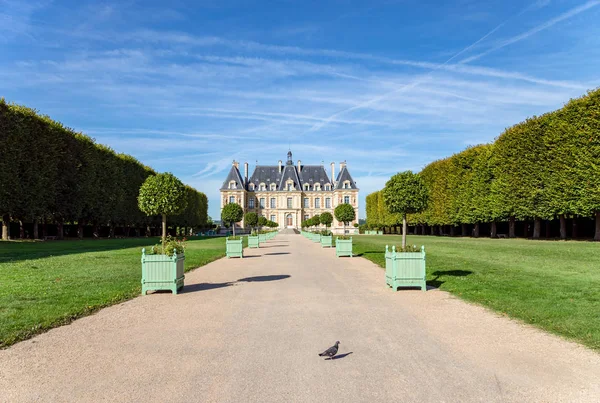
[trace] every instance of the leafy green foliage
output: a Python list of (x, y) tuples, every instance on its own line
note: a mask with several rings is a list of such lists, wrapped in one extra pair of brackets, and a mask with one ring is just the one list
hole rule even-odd
[(169, 172), (148, 177), (140, 188), (138, 200), (140, 210), (149, 215), (171, 215), (178, 214), (184, 210), (187, 204), (185, 187), (182, 182)]
[(333, 218), (332, 214), (328, 212), (323, 212), (325, 213), (320, 214), (319, 219), (320, 223), (326, 226), (327, 229), (333, 222)]
[(234, 203), (228, 203), (222, 210), (221, 217), (223, 222), (232, 225), (242, 220), (243, 216), (243, 209), (238, 204)]
[(395, 174), (387, 183), (383, 191), (383, 199), (388, 211), (404, 215), (412, 213), (418, 213), (427, 207), (428, 195), (428, 190), (420, 176), (409, 171)]
[(262, 216), (258, 217), (258, 225), (262, 227), (266, 226), (268, 221), (266, 217), (265, 216)]
[(244, 219), (245, 224), (251, 227), (256, 227), (258, 224), (259, 219), (257, 214), (254, 212), (249, 212), (245, 214)]
[(344, 223), (344, 225), (352, 221), (356, 218), (356, 214), (354, 208), (350, 204), (344, 203), (345, 204), (340, 204), (334, 209), (334, 214), (337, 220)]
[(172, 237), (168, 235), (165, 240), (165, 241), (155, 245), (150, 249), (150, 254), (163, 254), (172, 257), (175, 251), (179, 254), (185, 253), (185, 250), (187, 238), (182, 238)]

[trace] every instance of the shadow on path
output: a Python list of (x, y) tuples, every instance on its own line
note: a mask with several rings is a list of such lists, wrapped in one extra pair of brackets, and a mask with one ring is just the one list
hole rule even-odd
[(275, 252), (271, 253), (266, 253), (265, 256), (269, 256), (284, 255), (288, 255), (291, 253), (289, 252)]
[(324, 359), (327, 360), (335, 360), (344, 358), (348, 356), (349, 355), (353, 354), (353, 352), (350, 352), (346, 353), (334, 356), (335, 357)]
[[(261, 282), (282, 280), (291, 277), (290, 275), (268, 275), (264, 276), (258, 276), (242, 278), (232, 282), (218, 283), (204, 283), (185, 285), (179, 293), (189, 293), (199, 291), (203, 291), (227, 287), (236, 285), (241, 282)], [(164, 292), (170, 292), (169, 290)]]
[(427, 287), (429, 290), (429, 287), (438, 288), (446, 281), (441, 281), (440, 278), (446, 276), (458, 277), (462, 277), (467, 276), (474, 272), (467, 270), (439, 270), (432, 273), (433, 276), (437, 276), (434, 279), (426, 281)]

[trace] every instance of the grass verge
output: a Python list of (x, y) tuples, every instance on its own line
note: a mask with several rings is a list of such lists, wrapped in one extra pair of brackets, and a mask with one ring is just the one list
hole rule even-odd
[[(427, 256), (427, 284), (452, 293), (463, 299), (483, 305), (503, 314), (516, 318), (550, 332), (581, 343), (600, 352), (600, 245), (591, 242), (563, 241), (538, 241), (519, 239), (484, 239), (419, 236), (408, 236), (408, 244), (425, 245)], [(354, 252), (385, 268), (384, 245), (401, 245), (401, 236), (354, 236)]]
[[(67, 324), (75, 319), (92, 313), (104, 307), (133, 298), (141, 294), (141, 249), (159, 243), (159, 238), (138, 238), (130, 239), (35, 242), (0, 242), (0, 349), (57, 326)], [(225, 256), (225, 238), (192, 238), (187, 242), (186, 257), (186, 271), (206, 264)]]

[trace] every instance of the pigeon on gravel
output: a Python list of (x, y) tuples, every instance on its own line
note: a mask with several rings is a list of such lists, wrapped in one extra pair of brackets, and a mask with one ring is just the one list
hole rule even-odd
[(329, 348), (323, 352), (319, 354), (318, 355), (322, 357), (330, 357), (330, 359), (334, 359), (332, 358), (337, 354), (338, 350), (338, 347), (340, 343), (339, 341), (336, 341), (335, 345)]

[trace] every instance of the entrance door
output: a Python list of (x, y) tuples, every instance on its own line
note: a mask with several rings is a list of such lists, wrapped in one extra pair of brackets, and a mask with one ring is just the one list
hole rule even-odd
[(286, 217), (286, 224), (288, 228), (293, 228), (293, 221), (292, 214), (288, 214)]

